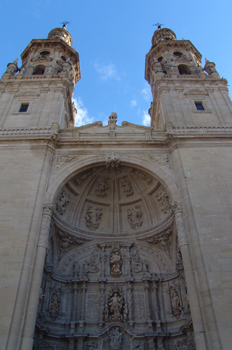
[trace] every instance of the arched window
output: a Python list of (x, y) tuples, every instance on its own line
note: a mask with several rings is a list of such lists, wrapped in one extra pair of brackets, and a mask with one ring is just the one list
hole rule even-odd
[(45, 66), (41, 65), (37, 65), (39, 66), (35, 67), (33, 74), (34, 75), (43, 75), (45, 70)]
[(179, 65), (178, 67), (180, 75), (185, 75), (190, 74), (190, 71), (189, 66), (185, 65)]
[(40, 52), (41, 57), (42, 56), (45, 57), (49, 56), (50, 52), (48, 51), (44, 51)]
[(178, 52), (174, 52), (173, 55), (180, 58), (183, 54), (182, 53), (177, 51)]

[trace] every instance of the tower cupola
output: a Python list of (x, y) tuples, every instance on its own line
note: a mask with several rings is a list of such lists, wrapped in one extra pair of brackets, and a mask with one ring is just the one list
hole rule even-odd
[(159, 29), (155, 31), (153, 36), (152, 39), (152, 46), (154, 46), (158, 44), (162, 41), (171, 40), (176, 40), (176, 36), (174, 32), (170, 29), (166, 28), (159, 28)]
[(72, 42), (73, 42), (71, 34), (66, 30), (66, 26), (61, 27), (63, 28), (55, 28), (49, 32), (48, 37), (48, 39), (60, 39), (67, 43), (70, 46), (72, 46)]

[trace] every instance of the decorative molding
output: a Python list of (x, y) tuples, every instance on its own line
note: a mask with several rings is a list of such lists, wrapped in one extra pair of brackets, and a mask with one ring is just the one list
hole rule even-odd
[(4, 129), (0, 129), (0, 138), (8, 138), (13, 136), (18, 138), (29, 139), (51, 139), (56, 141), (58, 138), (59, 125), (55, 122), (51, 127), (39, 128), (20, 128)]

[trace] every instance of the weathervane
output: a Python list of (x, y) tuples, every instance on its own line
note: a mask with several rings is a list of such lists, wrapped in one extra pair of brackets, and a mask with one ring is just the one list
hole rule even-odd
[(66, 29), (67, 25), (68, 24), (72, 22), (65, 21), (60, 23), (63, 24), (63, 28)]
[(157, 26), (157, 29), (161, 29), (161, 27), (165, 24), (158, 23), (158, 21), (155, 25), (154, 23), (153, 26)]

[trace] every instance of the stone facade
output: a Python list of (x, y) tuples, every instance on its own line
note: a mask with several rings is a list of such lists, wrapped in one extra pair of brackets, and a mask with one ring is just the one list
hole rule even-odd
[(0, 288), (1, 321), (0, 326), (0, 348), (6, 350), (56, 349), (69, 350), (117, 350), (121, 349), (154, 350), (195, 350), (230, 350), (232, 342), (230, 328), (232, 321), (231, 299), (232, 289), (231, 281), (232, 251), (231, 226), (232, 169), (231, 154), (232, 126), (232, 104), (227, 92), (227, 81), (219, 77), (214, 63), (206, 60), (205, 67), (201, 67), (201, 55), (189, 40), (176, 40), (175, 33), (169, 29), (160, 28), (154, 33), (151, 49), (146, 57), (145, 77), (151, 85), (153, 100), (150, 110), (151, 128), (124, 122), (118, 127), (116, 113), (111, 113), (107, 127), (100, 122), (74, 128), (75, 109), (72, 103), (73, 86), (80, 78), (79, 57), (77, 52), (71, 48), (72, 38), (65, 28), (56, 28), (50, 32), (47, 39), (33, 40), (22, 54), (22, 67), (18, 68), (17, 61), (9, 63), (0, 83), (0, 105), (1, 189), (0, 214), (1, 225)]

